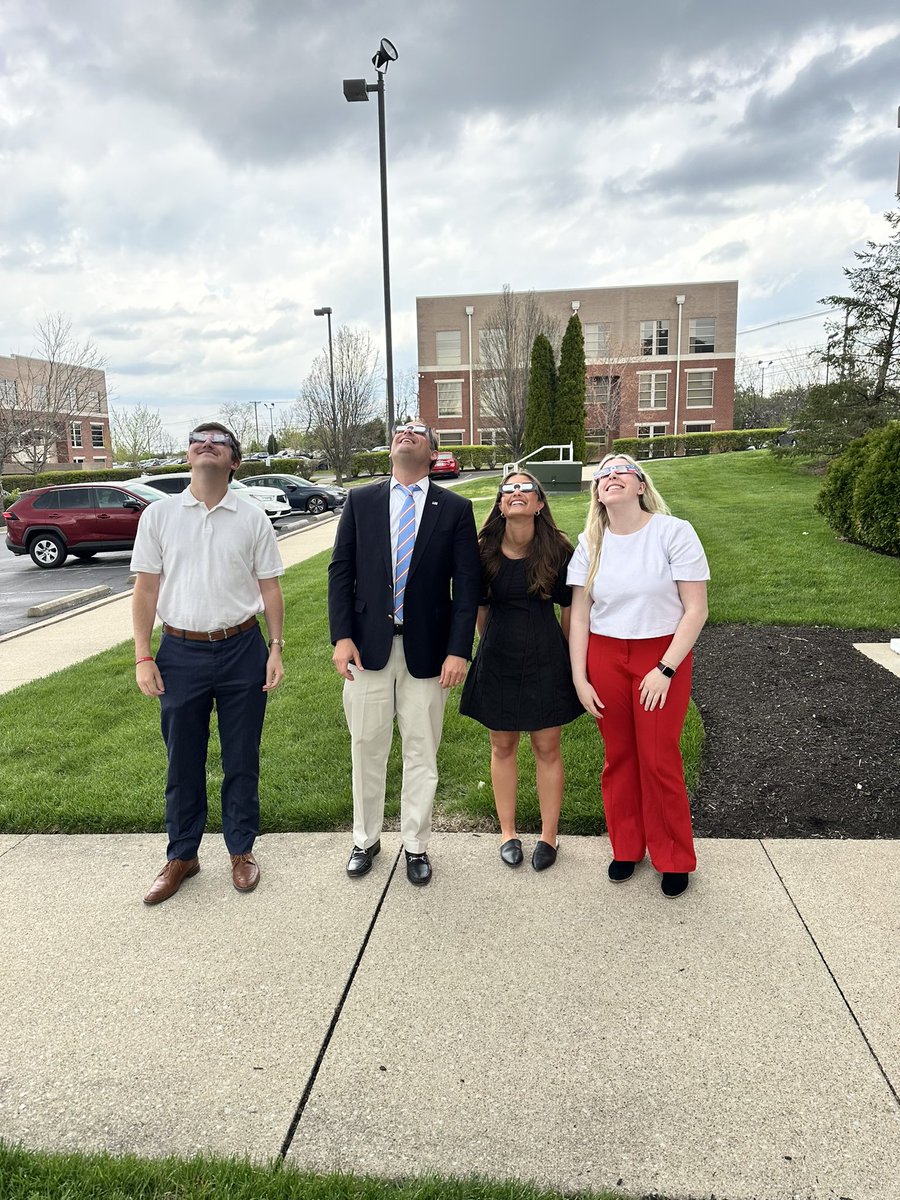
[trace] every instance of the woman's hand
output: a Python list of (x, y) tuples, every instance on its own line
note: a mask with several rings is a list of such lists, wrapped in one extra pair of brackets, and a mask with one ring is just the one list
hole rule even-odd
[(602, 710), (604, 707), (593, 687), (587, 679), (580, 681), (574, 681), (577, 694), (583, 706), (588, 713), (596, 719), (602, 719)]
[(665, 675), (655, 666), (642, 680), (640, 684), (640, 702), (643, 708), (649, 712), (657, 708), (663, 709), (670, 682), (670, 678)]

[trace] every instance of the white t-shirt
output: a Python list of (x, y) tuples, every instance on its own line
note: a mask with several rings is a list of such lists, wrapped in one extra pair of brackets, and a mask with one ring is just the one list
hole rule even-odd
[[(604, 533), (600, 561), (591, 589), (590, 632), (623, 639), (650, 638), (673, 634), (684, 613), (676, 582), (709, 580), (710, 574), (704, 551), (697, 535), (690, 523), (670, 515), (653, 514), (645, 526), (634, 534), (616, 535), (608, 529)], [(568, 569), (567, 584), (584, 587), (589, 569), (589, 553), (586, 536), (582, 533)]]
[(131, 561), (131, 571), (161, 575), (158, 609), (159, 618), (176, 628), (205, 632), (237, 625), (265, 609), (257, 580), (277, 577), (285, 572), (272, 526), (260, 507), (239, 500), (232, 489), (210, 510), (188, 490), (152, 503), (141, 514)]

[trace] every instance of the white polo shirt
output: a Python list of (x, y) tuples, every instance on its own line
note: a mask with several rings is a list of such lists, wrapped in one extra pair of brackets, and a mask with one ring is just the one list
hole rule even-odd
[[(619, 639), (653, 638), (673, 634), (685, 611), (677, 589), (677, 581), (701, 581), (710, 579), (709, 567), (699, 538), (690, 523), (670, 515), (656, 513), (637, 533), (616, 536), (608, 528), (604, 533), (599, 566), (591, 587), (590, 632)], [(582, 533), (568, 568), (567, 583), (573, 586), (585, 586), (590, 560), (586, 535)]]
[(131, 561), (131, 571), (161, 575), (158, 609), (159, 618), (176, 628), (205, 632), (237, 625), (265, 609), (257, 580), (282, 576), (284, 569), (271, 523), (260, 508), (238, 499), (234, 491), (228, 490), (222, 500), (210, 510), (187, 489), (183, 493), (150, 503), (141, 515)]

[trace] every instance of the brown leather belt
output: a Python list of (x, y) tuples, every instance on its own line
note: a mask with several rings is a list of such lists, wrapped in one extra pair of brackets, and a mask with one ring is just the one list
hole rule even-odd
[(165, 634), (183, 639), (208, 642), (214, 642), (228, 639), (248, 630), (258, 623), (255, 615), (237, 626), (206, 632), (199, 632), (182, 630), (163, 623), (162, 629)]

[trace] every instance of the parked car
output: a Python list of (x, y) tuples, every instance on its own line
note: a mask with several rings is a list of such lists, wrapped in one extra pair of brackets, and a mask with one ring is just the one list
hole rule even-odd
[(24, 493), (3, 514), (7, 529), (6, 546), (15, 555), (29, 554), (37, 566), (46, 569), (60, 568), (70, 554), (86, 561), (100, 552), (129, 550), (133, 547), (140, 514), (148, 504), (161, 498), (161, 493), (138, 482), (125, 484), (115, 483), (78, 483), (38, 488)]
[[(246, 486), (241, 481), (232, 480), (228, 487), (237, 492), (240, 499), (257, 505), (263, 509), (268, 517), (274, 522), (290, 514), (292, 510), (283, 492), (273, 488)], [(188, 487), (191, 477), (191, 472), (174, 472), (152, 476), (148, 475), (131, 482), (140, 483), (168, 495), (180, 494)]]
[(275, 488), (284, 493), (292, 509), (318, 514), (341, 507), (345, 503), (347, 492), (345, 488), (329, 485), (318, 485), (300, 476), (276, 474), (255, 476), (246, 478), (241, 481), (249, 485)]
[(446, 451), (439, 451), (431, 467), (431, 475), (434, 477), (445, 477), (458, 478), (460, 473), (460, 466), (456, 457), (452, 452)]

